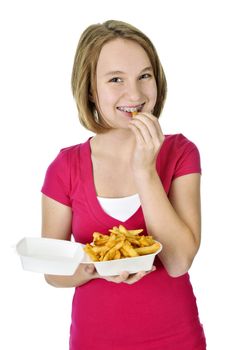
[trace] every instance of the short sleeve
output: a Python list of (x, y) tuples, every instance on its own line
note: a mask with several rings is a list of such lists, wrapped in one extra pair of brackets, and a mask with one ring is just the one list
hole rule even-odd
[(193, 173), (200, 173), (201, 175), (201, 167), (200, 154), (198, 149), (196, 145), (180, 134), (179, 146), (177, 150), (178, 154), (178, 159), (176, 163), (175, 170), (173, 177), (174, 178), (185, 175)]
[(65, 149), (60, 151), (58, 155), (54, 160), (49, 166), (47, 170), (41, 192), (45, 195), (67, 206), (71, 206), (70, 195), (70, 158), (69, 153)]

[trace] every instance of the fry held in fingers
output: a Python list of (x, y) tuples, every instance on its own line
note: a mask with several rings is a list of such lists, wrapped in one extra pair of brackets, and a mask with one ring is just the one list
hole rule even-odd
[(161, 247), (160, 243), (155, 241), (152, 236), (140, 235), (143, 231), (143, 229), (133, 230), (127, 230), (123, 225), (119, 225), (119, 227), (114, 226), (113, 228), (109, 230), (110, 234), (106, 235), (96, 232), (93, 233), (93, 243), (85, 245), (84, 250), (94, 262), (101, 261), (105, 261), (114, 260), (131, 257), (137, 257), (142, 255), (151, 254), (157, 252)]
[(131, 113), (132, 118), (133, 117), (137, 115), (139, 113), (136, 111), (132, 112)]

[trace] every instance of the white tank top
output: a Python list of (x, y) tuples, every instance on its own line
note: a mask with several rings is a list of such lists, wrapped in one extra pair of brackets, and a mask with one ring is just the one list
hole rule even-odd
[(109, 215), (114, 218), (121, 221), (125, 221), (129, 218), (137, 211), (140, 206), (140, 201), (139, 196), (138, 194), (134, 194), (134, 195), (126, 197), (118, 198), (113, 198), (97, 197), (98, 200), (103, 210)]

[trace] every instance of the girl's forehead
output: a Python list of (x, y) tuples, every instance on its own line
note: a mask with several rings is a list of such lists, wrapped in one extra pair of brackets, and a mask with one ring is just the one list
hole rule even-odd
[(108, 71), (123, 71), (128, 69), (137, 67), (143, 69), (146, 67), (151, 65), (149, 58), (145, 50), (136, 42), (131, 40), (125, 39), (116, 39), (111, 41), (107, 43), (103, 46), (99, 56), (97, 67), (97, 72)]

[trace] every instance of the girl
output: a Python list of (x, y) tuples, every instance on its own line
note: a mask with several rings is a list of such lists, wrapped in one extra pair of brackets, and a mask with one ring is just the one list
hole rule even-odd
[[(200, 242), (200, 162), (199, 153), (195, 145), (181, 134), (164, 136), (158, 120), (166, 98), (166, 78), (157, 53), (151, 41), (138, 29), (126, 23), (117, 21), (108, 21), (104, 23), (90, 26), (82, 34), (76, 52), (72, 75), (72, 89), (79, 113), (80, 123), (96, 134), (83, 143), (62, 149), (48, 168), (42, 190), (42, 205), (43, 211), (42, 236), (70, 241), (72, 234), (75, 240), (84, 244), (91, 241), (94, 230), (107, 235), (110, 228), (122, 224), (128, 229), (141, 228), (163, 244), (163, 249), (151, 271), (144, 271), (131, 275), (125, 271), (118, 276), (110, 277), (99, 276), (92, 264), (79, 266), (73, 276), (45, 276), (47, 283), (57, 287), (75, 287), (72, 309), (72, 320), (70, 332), (70, 350), (174, 350), (205, 350), (206, 346), (203, 329), (199, 320), (196, 301), (189, 278), (188, 271), (199, 248)], [(132, 112), (138, 113), (132, 119)]]

